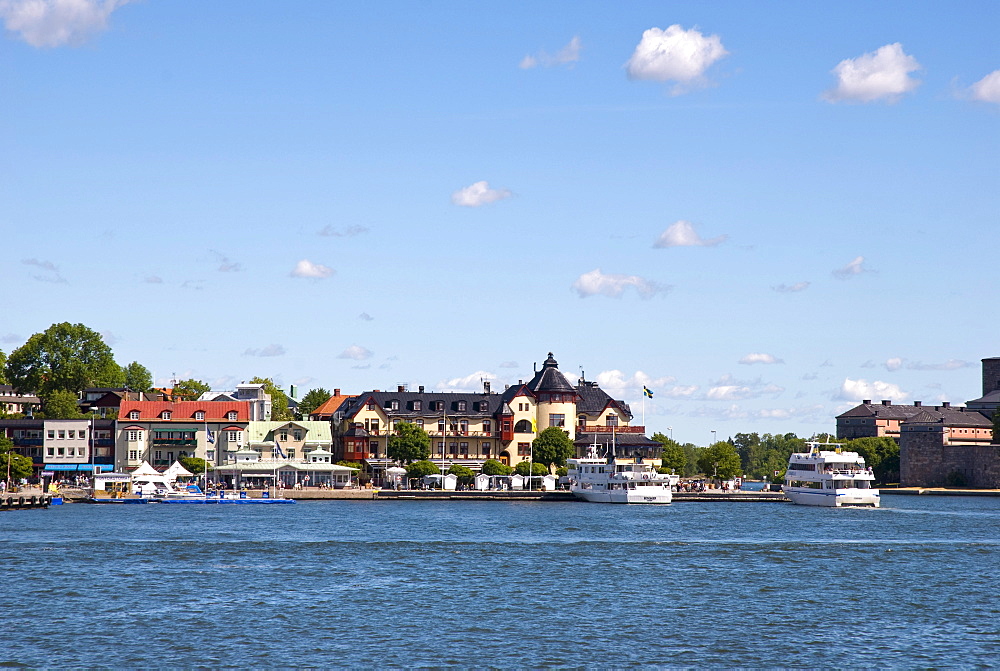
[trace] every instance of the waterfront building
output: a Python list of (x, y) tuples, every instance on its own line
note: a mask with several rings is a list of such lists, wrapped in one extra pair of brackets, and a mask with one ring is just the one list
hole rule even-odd
[(594, 442), (622, 444), (622, 454), (659, 458), (660, 444), (645, 438), (645, 427), (629, 425), (633, 416), (627, 404), (611, 397), (594, 382), (581, 377), (574, 386), (559, 369), (551, 352), (529, 381), (507, 386), (501, 393), (492, 391), (490, 383), (484, 381), (482, 392), (428, 392), (421, 386), (415, 393), (400, 385), (395, 391), (373, 390), (345, 398), (330, 415), (327, 403), (313, 415), (330, 416), (335, 425), (335, 453), (337, 458), (364, 464), (377, 479), (393, 462), (386, 455), (390, 434), (399, 422), (410, 422), (424, 429), (431, 438), (431, 460), (463, 465), (478, 471), (485, 459), (494, 459), (511, 466), (531, 458), (532, 442), (540, 432), (551, 427), (561, 428), (576, 445), (579, 456)]
[(250, 404), (246, 401), (136, 401), (122, 400), (116, 430), (115, 465), (119, 472), (128, 472), (146, 461), (155, 467), (166, 467), (181, 457), (201, 457), (211, 464), (226, 463), (246, 442), (246, 430), (249, 422)]
[(29, 416), (36, 410), (40, 408), (41, 402), (37, 395), (29, 393), (20, 393), (15, 390), (12, 385), (6, 384), (0, 384), (0, 412), (8, 415), (17, 414), (21, 414)]
[(921, 401), (916, 401), (911, 405), (893, 404), (891, 400), (884, 400), (874, 405), (871, 400), (863, 400), (861, 404), (836, 417), (836, 433), (838, 439), (852, 439), (864, 437), (891, 437), (899, 442), (902, 422), (921, 413), (923, 409)]
[(4, 435), (12, 440), (15, 452), (31, 459), (36, 477), (46, 472), (55, 475), (84, 474), (89, 476), (94, 471), (109, 471), (113, 469), (113, 421), (88, 418), (78, 419), (0, 419), (0, 435)]

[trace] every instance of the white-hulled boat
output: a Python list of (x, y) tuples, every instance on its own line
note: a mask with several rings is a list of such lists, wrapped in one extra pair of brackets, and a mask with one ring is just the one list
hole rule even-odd
[(652, 465), (635, 459), (619, 459), (615, 457), (613, 447), (609, 449), (607, 457), (599, 457), (598, 446), (590, 446), (588, 457), (567, 460), (570, 491), (577, 497), (590, 502), (644, 504), (669, 504), (672, 500), (672, 487), (680, 480), (678, 475), (660, 474)]
[(880, 492), (872, 487), (874, 476), (870, 468), (866, 468), (864, 458), (855, 452), (843, 451), (841, 445), (834, 443), (807, 442), (808, 452), (791, 454), (782, 491), (795, 504), (833, 507), (852, 506), (880, 507)]

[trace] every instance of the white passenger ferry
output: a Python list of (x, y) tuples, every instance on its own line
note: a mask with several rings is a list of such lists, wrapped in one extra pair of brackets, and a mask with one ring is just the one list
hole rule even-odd
[(808, 452), (791, 454), (782, 491), (795, 504), (833, 507), (852, 506), (880, 507), (880, 492), (872, 487), (874, 477), (870, 468), (866, 468), (864, 459), (856, 452), (843, 451), (839, 444), (831, 443), (807, 442)]
[(672, 488), (679, 480), (679, 475), (658, 474), (654, 465), (635, 459), (619, 459), (615, 457), (613, 447), (609, 449), (609, 457), (600, 457), (597, 453), (599, 448), (595, 445), (590, 448), (587, 457), (567, 460), (570, 490), (576, 497), (592, 502), (606, 503), (657, 504), (669, 504), (672, 500)]

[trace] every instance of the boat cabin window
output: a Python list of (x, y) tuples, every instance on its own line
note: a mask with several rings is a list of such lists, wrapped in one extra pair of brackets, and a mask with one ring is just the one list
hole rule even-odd
[(811, 471), (817, 470), (815, 464), (799, 463), (789, 463), (788, 470)]

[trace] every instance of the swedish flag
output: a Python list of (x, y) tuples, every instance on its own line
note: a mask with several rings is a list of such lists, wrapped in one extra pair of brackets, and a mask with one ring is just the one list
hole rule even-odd
[(644, 386), (644, 396), (649, 398), (653, 398), (654, 392), (648, 388)]

